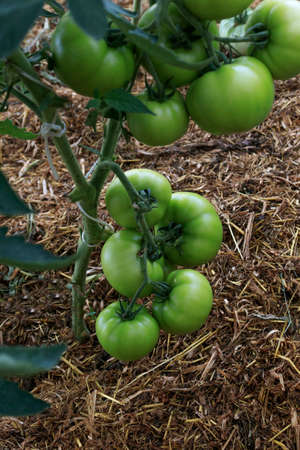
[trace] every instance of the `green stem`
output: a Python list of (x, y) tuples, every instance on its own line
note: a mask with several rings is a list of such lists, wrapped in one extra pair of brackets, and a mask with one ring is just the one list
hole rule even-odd
[(74, 270), (72, 278), (72, 327), (73, 333), (75, 337), (78, 341), (83, 341), (89, 336), (89, 332), (85, 324), (84, 317), (84, 306), (86, 297), (85, 294), (86, 274), (90, 258), (92, 252), (92, 248), (88, 246), (85, 242), (79, 239), (78, 246), (78, 252), (80, 256), (76, 261)]
[(113, 119), (109, 119), (106, 124), (104, 132), (104, 138), (101, 151), (101, 154), (92, 176), (90, 181), (91, 187), (92, 185), (95, 189), (98, 196), (103, 187), (110, 169), (110, 167), (102, 165), (105, 162), (111, 162), (120, 136), (121, 130), (121, 122), (117, 120)]
[(133, 7), (134, 13), (135, 11), (136, 16), (133, 21), (134, 25), (137, 25), (138, 22), (141, 14), (141, 0), (134, 0)]

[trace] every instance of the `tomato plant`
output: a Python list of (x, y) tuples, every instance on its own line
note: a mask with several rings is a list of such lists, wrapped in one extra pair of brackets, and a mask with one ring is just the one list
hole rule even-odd
[[(145, 308), (140, 305), (135, 304), (132, 310), (133, 318), (122, 318), (122, 310), (119, 301), (112, 303), (104, 308), (97, 318), (96, 323), (96, 334), (98, 339), (104, 350), (114, 357), (124, 361), (131, 361), (140, 359), (152, 351), (158, 340), (159, 336), (159, 326), (157, 322), (149, 312)], [(124, 308), (128, 305), (124, 302)]]
[(188, 91), (186, 99), (188, 110), (193, 120), (203, 129), (217, 135), (222, 134), (228, 134), (246, 131), (254, 127), (263, 121), (271, 111), (274, 99), (274, 86), (271, 74), (265, 65), (255, 58), (246, 56), (235, 59), (231, 64), (225, 64), (213, 71), (208, 72), (193, 82)]
[(169, 97), (161, 100), (149, 98), (149, 93), (147, 92), (137, 96), (139, 100), (143, 102), (154, 115), (138, 113), (127, 113), (127, 121), (129, 129), (133, 136), (142, 143), (153, 146), (161, 146), (170, 144), (184, 135), (188, 127), (189, 118), (182, 95), (177, 91)]
[(132, 77), (134, 72), (135, 60), (131, 49), (127, 46), (123, 45), (116, 47), (110, 47), (106, 40), (102, 39), (97, 41), (85, 33), (74, 21), (68, 12), (61, 19), (52, 35), (51, 46), (55, 63), (55, 69), (61, 80), (78, 93), (86, 96), (93, 97), (97, 94), (102, 95), (113, 89), (122, 87), (126, 85)]
[(240, 13), (245, 9), (251, 4), (253, 0), (233, 0), (229, 1), (223, 0), (183, 0), (184, 5), (188, 9), (197, 17), (201, 19), (218, 20), (231, 17), (236, 15)]
[(168, 295), (164, 298), (156, 297), (152, 304), (153, 315), (157, 320), (161, 328), (167, 332), (175, 334), (182, 334), (194, 332), (200, 328), (206, 320), (211, 310), (212, 306), (213, 293), (210, 284), (204, 275), (192, 269), (183, 269), (171, 272), (166, 281), (169, 286), (169, 290)]
[(269, 36), (263, 45), (252, 44), (249, 49), (250, 54), (261, 61), (268, 67), (272, 74), (274, 79), (279, 79), (284, 80), (297, 75), (300, 71), (300, 1), (292, 0), (281, 1), (277, 0), (265, 0), (256, 8), (247, 22), (246, 27), (248, 30), (254, 26), (259, 26), (261, 31), (263, 28), (269, 32)]
[(207, 199), (195, 193), (187, 192), (175, 192), (172, 195), (165, 217), (158, 227), (158, 238), (162, 243), (164, 253), (171, 263), (186, 266), (192, 266), (202, 264), (209, 261), (215, 257), (220, 247), (222, 240), (222, 225), (214, 207)]
[[(147, 169), (133, 169), (125, 172), (125, 174), (136, 190), (141, 192), (146, 197), (151, 196), (152, 200), (155, 202), (151, 211), (145, 214), (146, 221), (150, 227), (160, 221), (165, 213), (169, 201), (171, 197), (171, 187), (169, 182), (166, 177), (155, 171)], [(128, 228), (137, 228), (136, 217), (136, 212), (132, 206), (130, 198), (126, 190), (119, 179), (116, 176), (108, 188), (106, 194), (105, 200), (107, 208), (110, 214), (119, 225)]]
[[(102, 268), (106, 278), (113, 288), (121, 294), (127, 297), (133, 297), (136, 292), (141, 285), (144, 279), (144, 275), (142, 265), (142, 257), (139, 253), (142, 251), (143, 237), (141, 234), (133, 230), (121, 230), (110, 237), (105, 243), (101, 252), (101, 260)], [(146, 264), (148, 276), (151, 281), (162, 281), (164, 277), (164, 271), (162, 259), (152, 262), (148, 259)], [(141, 294), (142, 297), (150, 294), (152, 290), (151, 285), (148, 284), (143, 290)]]

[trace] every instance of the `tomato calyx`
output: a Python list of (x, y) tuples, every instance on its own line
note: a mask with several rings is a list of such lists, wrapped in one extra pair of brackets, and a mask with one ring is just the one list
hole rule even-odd
[(125, 35), (120, 29), (114, 28), (110, 28), (105, 38), (105, 40), (108, 46), (112, 48), (117, 48), (123, 46), (127, 44), (127, 39)]
[(164, 302), (168, 298), (172, 288), (168, 283), (164, 282), (152, 282), (153, 292), (156, 296), (156, 301), (160, 302)]
[[(117, 314), (123, 321), (127, 321), (132, 320), (135, 318), (139, 311), (141, 311), (143, 307), (143, 305), (140, 305), (140, 307), (134, 310), (133, 309), (134, 304), (135, 306), (135, 302), (132, 302), (128, 303), (127, 301), (123, 301), (123, 303), (120, 299), (119, 303), (120, 307), (120, 311), (117, 312)], [(124, 308), (124, 304), (125, 302), (126, 306)]]
[(159, 244), (167, 245), (168, 246), (177, 247), (180, 245), (182, 238), (182, 234), (183, 228), (182, 224), (177, 224), (173, 222), (170, 222), (167, 226), (161, 227), (159, 228), (157, 233), (156, 240)]
[(151, 190), (149, 189), (144, 189), (140, 191), (138, 191), (139, 200), (133, 203), (133, 207), (136, 211), (138, 213), (145, 213), (149, 212), (154, 208), (158, 206), (158, 202), (157, 201), (151, 194)]

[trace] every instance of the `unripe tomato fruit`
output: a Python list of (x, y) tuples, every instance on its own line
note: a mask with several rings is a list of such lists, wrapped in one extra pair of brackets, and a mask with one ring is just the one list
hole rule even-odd
[(213, 293), (209, 281), (200, 273), (191, 269), (182, 269), (171, 272), (165, 281), (169, 284), (171, 289), (167, 299), (162, 299), (157, 296), (154, 300), (152, 306), (153, 315), (157, 320), (161, 328), (167, 332), (180, 335), (193, 332), (199, 329), (205, 322), (212, 308)]
[(59, 22), (52, 36), (51, 44), (55, 65), (55, 70), (62, 81), (76, 92), (82, 95), (93, 97), (98, 93), (100, 96), (113, 89), (125, 86), (131, 78), (134, 72), (135, 62), (133, 54), (129, 47), (124, 45), (116, 48), (109, 47), (104, 39), (97, 41), (83, 31), (74, 21), (70, 13), (66, 13)]
[(236, 133), (247, 131), (261, 123), (268, 115), (271, 111), (274, 99), (274, 83), (270, 72), (265, 65), (255, 58), (246, 56), (235, 59), (231, 64), (225, 64), (213, 71), (208, 72), (193, 82), (188, 91), (186, 99), (188, 110), (193, 120), (203, 129), (215, 135)]
[[(98, 339), (104, 350), (114, 357), (123, 361), (132, 361), (137, 360), (143, 357), (153, 350), (159, 338), (159, 327), (157, 322), (152, 316), (144, 307), (138, 311), (134, 318), (125, 320), (120, 317), (121, 311), (120, 303), (117, 301), (105, 307), (96, 319), (96, 334)], [(132, 311), (136, 311), (141, 305), (135, 304)]]
[(208, 19), (211, 20), (219, 20), (231, 17), (236, 15), (240, 13), (245, 9), (251, 4), (253, 0), (183, 0), (184, 6), (189, 10), (197, 17), (202, 20)]

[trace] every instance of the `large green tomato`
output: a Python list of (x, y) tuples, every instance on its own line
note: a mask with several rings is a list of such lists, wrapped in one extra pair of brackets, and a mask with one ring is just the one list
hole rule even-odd
[(264, 28), (269, 31), (269, 36), (266, 43), (263, 47), (249, 47), (249, 53), (263, 62), (270, 70), (274, 79), (279, 79), (284, 80), (297, 75), (300, 71), (300, 2), (296, 0), (265, 0), (256, 8), (247, 23), (247, 29), (257, 24), (263, 24)]
[[(219, 35), (223, 37), (240, 38), (244, 37), (246, 33), (246, 21), (241, 23), (237, 19), (235, 16), (230, 18), (224, 19), (220, 22), (219, 27)], [(231, 46), (239, 56), (243, 55), (244, 56), (248, 55), (248, 50), (251, 42), (231, 42)], [(249, 18), (253, 11), (250, 7), (247, 10), (247, 21)]]
[[(138, 192), (141, 191), (148, 190), (151, 197), (156, 201), (151, 211), (145, 214), (145, 218), (150, 228), (151, 227), (161, 220), (165, 212), (172, 193), (171, 186), (166, 177), (155, 171), (147, 169), (133, 169), (125, 172), (128, 179)], [(123, 185), (116, 176), (107, 189), (105, 200), (107, 208), (110, 214), (120, 226), (128, 228), (136, 228), (136, 214), (131, 202), (129, 195)]]
[[(173, 192), (164, 220), (158, 226), (158, 235), (162, 240), (164, 254), (171, 263), (189, 267), (199, 265), (207, 262), (213, 259), (216, 255), (221, 245), (222, 239), (222, 225), (218, 215), (212, 204), (206, 199), (198, 194), (189, 192)], [(175, 232), (175, 236), (169, 240), (166, 233), (171, 231)]]
[(253, 0), (183, 0), (184, 6), (189, 10), (197, 17), (203, 20), (207, 19), (212, 20), (219, 20), (224, 18), (228, 18), (236, 15), (240, 13), (245, 9), (251, 4)]
[(188, 91), (186, 99), (186, 103), (190, 114), (193, 120), (203, 129), (215, 135), (226, 134), (230, 134), (249, 130), (261, 123), (268, 115), (271, 111), (274, 99), (274, 83), (270, 72), (265, 65), (255, 58), (246, 56), (235, 59), (231, 64), (225, 64), (213, 71), (208, 72), (198, 79), (193, 82)]
[[(144, 307), (138, 311), (134, 318), (123, 320), (120, 315), (122, 314), (120, 302), (115, 302), (104, 308), (97, 318), (96, 323), (96, 334), (98, 339), (104, 350), (114, 357), (123, 361), (133, 361), (143, 357), (152, 351), (158, 340), (159, 336), (159, 327), (157, 322)], [(142, 306), (136, 304), (132, 310), (135, 311)]]
[[(128, 297), (133, 297), (144, 280), (144, 275), (142, 269), (142, 257), (140, 253), (142, 249), (143, 238), (141, 234), (133, 230), (121, 230), (110, 237), (105, 243), (102, 249), (101, 256), (102, 268), (105, 276), (112, 287), (122, 295)], [(163, 257), (162, 259), (152, 262), (147, 259), (147, 270), (150, 281), (162, 281), (164, 278)], [(142, 297), (149, 295), (152, 291), (152, 287), (149, 283), (143, 290), (139, 296)]]
[(180, 334), (190, 333), (199, 329), (205, 322), (212, 308), (213, 293), (209, 282), (203, 275), (196, 271), (191, 269), (184, 269), (171, 272), (166, 280), (171, 289), (167, 298), (163, 299), (156, 297), (152, 305), (153, 314), (162, 329), (169, 333)]
[(85, 33), (75, 22), (69, 13), (66, 13), (59, 22), (53, 34), (51, 41), (51, 48), (53, 53), (55, 64), (55, 69), (58, 75), (64, 83), (80, 94), (86, 96), (93, 97), (97, 94), (102, 95), (113, 89), (122, 87), (128, 83), (134, 73), (135, 61), (132, 51), (125, 45), (115, 48), (109, 47), (104, 39), (97, 41)]
[(138, 96), (139, 100), (145, 104), (155, 115), (140, 113), (127, 113), (127, 121), (129, 129), (133, 136), (142, 143), (152, 146), (160, 146), (167, 145), (172, 143), (184, 135), (188, 127), (189, 119), (184, 100), (181, 94), (177, 90), (171, 97), (161, 101), (157, 100), (151, 100), (146, 92)]

